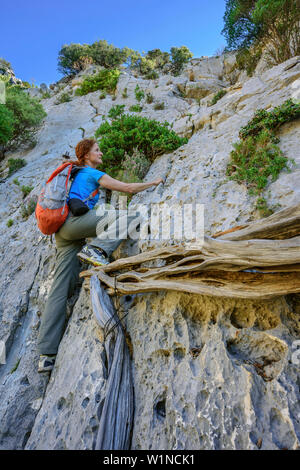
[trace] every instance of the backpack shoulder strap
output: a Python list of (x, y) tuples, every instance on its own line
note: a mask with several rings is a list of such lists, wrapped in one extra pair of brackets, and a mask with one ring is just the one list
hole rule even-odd
[(99, 188), (98, 188), (94, 190), (87, 198), (82, 201), (85, 202), (95, 197), (99, 191)]
[(48, 183), (62, 171), (67, 167), (70, 166), (69, 172), (68, 173), (68, 177), (70, 173), (73, 166), (73, 164), (69, 162), (67, 162), (61, 165), (54, 171), (46, 182), (46, 184)]

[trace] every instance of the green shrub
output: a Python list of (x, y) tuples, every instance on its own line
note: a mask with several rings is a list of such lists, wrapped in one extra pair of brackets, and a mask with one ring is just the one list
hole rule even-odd
[(250, 136), (245, 139), (238, 142), (233, 145), (235, 150), (231, 151), (231, 163), (227, 169), (226, 174), (232, 179), (245, 184), (249, 187), (256, 187), (259, 193), (267, 184), (270, 176), (274, 182), (283, 168), (288, 168), (288, 160), (283, 154), (279, 147), (271, 141), (270, 133), (265, 130), (259, 133), (257, 137)]
[(51, 98), (51, 96), (50, 92), (47, 92), (47, 91), (43, 93), (41, 99), (46, 99)]
[(101, 93), (99, 97), (99, 99), (105, 99), (106, 97), (106, 93)]
[(248, 76), (252, 76), (260, 59), (262, 55), (262, 49), (260, 48), (242, 48), (237, 52), (236, 56), (236, 60), (237, 66), (239, 70), (246, 70)]
[(33, 189), (33, 187), (29, 186), (22, 185), (21, 190), (23, 194), (23, 198), (25, 198)]
[(135, 88), (135, 96), (138, 102), (140, 102), (145, 96), (145, 95), (144, 91), (140, 89), (139, 85), (137, 84)]
[(161, 110), (165, 109), (165, 105), (164, 102), (160, 102), (162, 103), (156, 103), (154, 106), (154, 110)]
[(20, 184), (20, 183), (16, 177), (13, 181), (13, 183), (19, 186)]
[(98, 73), (94, 75), (86, 77), (80, 87), (76, 89), (75, 94), (81, 96), (99, 90), (103, 90), (109, 93), (115, 92), (120, 72), (119, 70), (111, 70), (103, 69)]
[(151, 80), (151, 79), (153, 80), (159, 78), (159, 76), (158, 72), (155, 71), (155, 70), (151, 70), (153, 71), (148, 72), (145, 77), (147, 79)]
[(26, 81), (22, 81), (22, 83), (23, 87), (27, 89), (31, 88), (31, 84), (30, 83)]
[(12, 69), (12, 67), (10, 63), (11, 62), (6, 61), (4, 58), (0, 57), (0, 71), (5, 72), (9, 69)]
[(152, 60), (146, 56), (140, 58), (138, 68), (140, 74), (145, 75), (146, 75), (153, 72), (155, 68), (155, 60)]
[(221, 99), (227, 92), (226, 90), (221, 90), (217, 92), (213, 97), (210, 103), (210, 107), (211, 106), (217, 103), (217, 101)]
[(106, 40), (99, 40), (90, 45), (88, 44), (78, 44), (72, 43), (69, 45), (64, 45), (59, 52), (58, 61), (58, 70), (65, 75), (71, 75), (85, 69), (90, 64), (100, 65), (108, 69), (118, 68), (123, 63), (132, 55), (133, 57), (136, 52), (126, 47), (122, 49), (120, 49), (110, 44), (108, 44)]
[(124, 113), (124, 111), (125, 105), (116, 105), (112, 107), (108, 113), (108, 117), (112, 119), (116, 119)]
[(155, 79), (159, 77), (158, 71), (164, 71), (165, 67), (170, 63), (170, 54), (167, 52), (163, 52), (158, 49), (148, 51), (143, 57), (139, 52), (135, 51), (131, 51), (130, 56), (130, 63), (128, 64), (132, 70), (136, 70), (139, 74), (144, 75), (146, 79)]
[(116, 47), (111, 44), (108, 44), (106, 40), (100, 40), (93, 43), (90, 47), (90, 55), (94, 63), (98, 65), (104, 66), (105, 68), (112, 69), (117, 68), (126, 61), (131, 52), (131, 50), (127, 48), (120, 49)]
[(147, 104), (151, 104), (154, 100), (154, 98), (152, 94), (151, 93), (147, 93), (146, 96), (146, 102)]
[(4, 158), (5, 146), (8, 142), (12, 139), (14, 130), (14, 116), (13, 112), (8, 109), (4, 104), (0, 104), (0, 160)]
[(122, 93), (122, 97), (125, 99), (128, 97), (127, 88), (124, 88), (123, 92)]
[(156, 48), (158, 49), (154, 49), (147, 52), (146, 57), (147, 58), (153, 61), (154, 61), (156, 70), (162, 70), (164, 69), (166, 65), (170, 63), (170, 54), (167, 52), (162, 52), (160, 49)]
[(3, 115), (3, 109), (9, 110), (9, 114), (4, 110), (4, 116), (7, 115), (7, 122), (10, 129), (3, 132), (6, 139), (9, 135), (9, 140), (6, 140), (6, 142), (0, 141), (0, 145), (2, 150), (2, 158), (6, 152), (15, 150), (21, 146), (32, 146), (36, 144), (35, 137), (36, 133), (44, 117), (47, 115), (42, 106), (36, 99), (31, 97), (18, 86), (8, 86), (6, 89), (6, 101), (5, 105), (0, 105), (1, 112), (0, 110), (0, 137), (1, 135), (1, 128), (3, 129), (2, 121)]
[(6, 224), (8, 228), (12, 226), (13, 225), (13, 221), (14, 220), (10, 219), (6, 222), (8, 223)]
[(58, 71), (65, 75), (71, 75), (76, 73), (82, 70), (78, 67), (78, 63), (80, 63), (80, 58), (86, 56), (90, 56), (90, 46), (87, 44), (82, 45), (80, 44), (71, 43), (70, 45), (65, 45), (60, 49), (58, 59)]
[(262, 218), (263, 217), (267, 217), (273, 214), (274, 212), (274, 210), (268, 206), (268, 204), (265, 198), (263, 197), (258, 197), (256, 201), (255, 208), (257, 210), (258, 210)]
[(141, 112), (143, 108), (142, 106), (138, 105), (132, 105), (129, 109), (129, 111), (134, 112)]
[(300, 54), (300, 32), (299, 27), (300, 15), (299, 0), (259, 0), (255, 1), (249, 0), (227, 0), (224, 18), (224, 27), (222, 31), (227, 40), (227, 46), (226, 51), (231, 50), (241, 50), (240, 67), (242, 62), (250, 75), (255, 67), (258, 59), (257, 54), (260, 54), (261, 49), (264, 49), (266, 59), (269, 65), (275, 65), (283, 62), (292, 57)]
[(67, 92), (62, 92), (64, 93), (61, 93), (55, 102), (55, 105), (58, 105), (66, 102), (70, 102), (72, 99), (71, 95)]
[(182, 47), (172, 47), (171, 49), (171, 53), (172, 61), (171, 59), (172, 67), (172, 74), (176, 76), (180, 74), (184, 66), (193, 56), (192, 52), (185, 46), (180, 46)]
[(18, 159), (9, 158), (11, 159), (8, 159), (8, 165), (9, 171), (8, 176), (12, 175), (15, 172), (26, 165), (27, 163), (25, 159), (16, 158)]
[(182, 145), (187, 143), (189, 139), (180, 137), (172, 130), (169, 129), (170, 124), (166, 121), (162, 124), (160, 122), (139, 116), (127, 114), (123, 114), (110, 123), (106, 121), (99, 127), (95, 133), (95, 137), (98, 139), (99, 147), (103, 153), (103, 164), (106, 169), (109, 169), (111, 175), (115, 176), (120, 169), (126, 152), (131, 156), (135, 147), (140, 151), (151, 161), (161, 154), (173, 151)]
[[(270, 178), (274, 182), (278, 177), (279, 173), (285, 168), (289, 171), (288, 160), (278, 146), (279, 140), (275, 133), (281, 125), (285, 123), (300, 117), (300, 104), (296, 104), (291, 100), (287, 100), (281, 105), (268, 112), (263, 109), (257, 110), (252, 120), (240, 130), (239, 135), (241, 140), (233, 145), (234, 149), (231, 153), (231, 160), (228, 165), (226, 170), (226, 174), (229, 178), (241, 183), (245, 183), (251, 190), (251, 194), (260, 194), (267, 184)], [(294, 159), (290, 159), (290, 162), (295, 163)]]
[(36, 207), (37, 199), (36, 197), (32, 198), (28, 198), (30, 199), (25, 203), (22, 203), (21, 206), (21, 214), (24, 219), (26, 219), (34, 212)]
[(292, 99), (288, 99), (280, 105), (276, 107), (271, 111), (267, 111), (263, 109), (260, 109), (256, 111), (253, 118), (246, 126), (242, 127), (239, 133), (239, 137), (243, 139), (251, 135), (256, 135), (260, 133), (262, 129), (267, 129), (274, 132), (283, 124), (291, 121), (300, 118), (300, 104), (294, 103)]

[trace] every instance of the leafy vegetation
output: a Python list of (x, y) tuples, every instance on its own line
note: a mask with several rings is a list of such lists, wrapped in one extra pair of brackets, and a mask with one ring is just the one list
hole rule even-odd
[(146, 102), (147, 104), (151, 104), (154, 100), (154, 98), (152, 94), (148, 92), (146, 95)]
[(36, 197), (30, 197), (28, 201), (26, 203), (22, 203), (21, 208), (21, 214), (24, 219), (26, 219), (34, 212), (36, 207), (37, 199)]
[(141, 112), (143, 108), (142, 106), (138, 105), (132, 105), (131, 107), (130, 105), (129, 111), (134, 112)]
[(36, 142), (35, 139), (35, 135), (44, 117), (47, 115), (42, 106), (37, 99), (33, 98), (22, 90), (21, 86), (15, 85), (9, 86), (6, 82), (6, 103), (0, 105), (0, 159), (4, 159), (5, 152), (15, 150), (21, 146), (34, 146)]
[(267, 111), (263, 109), (257, 110), (252, 120), (245, 126), (240, 130), (239, 135), (240, 138), (244, 138), (251, 135), (257, 135), (264, 129), (274, 132), (283, 124), (290, 121), (300, 118), (300, 104), (294, 103), (292, 99), (288, 99), (280, 105), (276, 107), (271, 111)]
[(291, 100), (287, 100), (282, 104), (269, 112), (263, 109), (259, 109), (251, 120), (246, 126), (242, 127), (239, 133), (240, 141), (233, 144), (234, 150), (231, 151), (231, 159), (226, 170), (226, 174), (229, 178), (238, 182), (246, 184), (250, 194), (260, 196), (257, 202), (257, 207), (266, 213), (265, 201), (261, 193), (270, 181), (272, 182), (276, 180), (283, 168), (290, 172), (289, 163), (296, 163), (293, 159), (288, 159), (283, 153), (278, 145), (280, 139), (276, 136), (276, 132), (282, 124), (300, 118), (300, 104), (296, 104)]
[(299, 27), (300, 13), (299, 0), (227, 0), (224, 18), (224, 27), (222, 31), (227, 40), (227, 46), (225, 51), (238, 49), (238, 66), (245, 69), (251, 75), (261, 55), (262, 48), (266, 48), (266, 59), (269, 65), (275, 65), (283, 62), (292, 57), (300, 54), (300, 31)]
[(43, 93), (41, 99), (46, 99), (51, 98), (51, 94), (47, 91)]
[(87, 76), (84, 80), (80, 87), (76, 88), (75, 94), (81, 96), (98, 90), (102, 90), (108, 93), (114, 93), (117, 85), (120, 71), (115, 69), (112, 70), (104, 69), (95, 74), (96, 75)]
[(213, 97), (210, 103), (210, 107), (211, 106), (217, 103), (217, 101), (221, 99), (227, 92), (227, 91), (223, 89), (219, 91), (213, 96)]
[(33, 189), (33, 187), (29, 186), (22, 185), (21, 188), (21, 190), (23, 194), (23, 198), (25, 198)]
[(164, 102), (159, 102), (161, 103), (156, 103), (153, 108), (155, 109), (153, 110), (161, 110), (165, 109), (165, 105)]
[(278, 203), (277, 205), (273, 207), (269, 207), (269, 206), (265, 197), (258, 197), (256, 201), (255, 208), (259, 213), (260, 213), (261, 217), (267, 217), (273, 214), (274, 212), (280, 205)]
[(143, 90), (141, 89), (140, 88), (138, 84), (137, 84), (135, 88), (135, 96), (138, 102), (140, 102), (145, 96), (145, 94)]
[(64, 93), (61, 93), (55, 102), (55, 105), (58, 105), (66, 102), (70, 102), (72, 99), (71, 95), (67, 92), (62, 92)]
[(4, 58), (0, 57), (0, 71), (4, 72), (7, 71), (7, 70), (12, 68), (11, 64), (7, 61)]
[[(9, 171), (8, 175), (10, 176), (11, 175), (21, 168), (25, 166), (27, 163), (25, 159), (15, 158), (17, 159), (9, 158), (8, 161), (8, 165)], [(15, 183), (15, 180), (14, 181)]]
[(8, 228), (12, 226), (13, 225), (13, 221), (14, 220), (10, 219), (6, 222), (8, 223), (6, 224)]
[(131, 50), (127, 48), (120, 49), (110, 44), (108, 44), (106, 40), (99, 40), (90, 45), (88, 44), (77, 44), (73, 43), (69, 45), (64, 45), (59, 52), (58, 63), (58, 70), (65, 75), (71, 75), (85, 69), (88, 64), (94, 64), (102, 66), (108, 69), (114, 69), (118, 67), (126, 61), (131, 52)]
[(160, 49), (154, 49), (142, 54), (132, 49), (125, 47), (121, 49), (109, 44), (104, 40), (100, 40), (90, 44), (80, 44), (72, 43), (68, 45), (64, 45), (59, 52), (58, 61), (58, 70), (65, 75), (73, 75), (85, 69), (92, 64), (103, 66), (106, 70), (119, 69), (126, 64), (131, 70), (135, 71), (149, 79), (157, 79), (160, 73), (172, 73), (176, 75), (181, 72), (183, 66), (193, 55), (186, 46), (176, 47), (171, 48), (170, 53), (161, 51)]
[(129, 114), (125, 114), (118, 108), (120, 112), (114, 120), (110, 123), (107, 121), (103, 122), (100, 127), (96, 130), (95, 135), (98, 140), (100, 150), (103, 152), (103, 161), (104, 171), (108, 171), (114, 177), (118, 174), (125, 157), (125, 153), (132, 155), (135, 148), (144, 154), (147, 159), (151, 162), (158, 156), (164, 153), (171, 152), (189, 141), (187, 138), (179, 137), (174, 131), (169, 129), (170, 124), (166, 121), (162, 124), (157, 121), (143, 117)]
[(172, 66), (172, 74), (176, 76), (180, 74), (184, 66), (189, 60), (193, 55), (189, 49), (185, 46), (180, 46), (182, 47), (173, 47), (171, 48)]
[[(0, 158), (3, 157), (5, 145), (6, 144), (12, 139), (13, 135), (14, 116), (13, 112), (8, 109), (4, 104), (0, 104)], [(1, 153), (1, 148), (3, 149)]]
[(124, 113), (124, 111), (125, 105), (116, 105), (112, 107), (108, 113), (108, 117), (112, 119), (116, 119)]
[(157, 72), (154, 70), (151, 71), (145, 75), (146, 80), (147, 79), (151, 79), (153, 80), (159, 78), (159, 76), (158, 72)]
[(243, 48), (239, 49), (236, 55), (236, 59), (237, 67), (240, 70), (246, 70), (248, 76), (252, 76), (261, 57), (262, 53), (262, 48), (257, 46), (258, 47), (252, 48)]

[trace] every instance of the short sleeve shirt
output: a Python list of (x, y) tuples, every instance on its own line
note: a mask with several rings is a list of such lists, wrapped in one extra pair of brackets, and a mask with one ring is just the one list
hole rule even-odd
[(100, 185), (98, 181), (106, 173), (88, 166), (82, 168), (76, 175), (70, 189), (69, 194), (67, 201), (72, 198), (77, 198), (83, 201), (87, 204), (90, 209), (94, 207), (98, 201), (99, 197), (99, 192), (94, 197), (89, 199), (88, 201), (84, 201), (86, 199), (90, 196), (92, 192), (99, 188)]

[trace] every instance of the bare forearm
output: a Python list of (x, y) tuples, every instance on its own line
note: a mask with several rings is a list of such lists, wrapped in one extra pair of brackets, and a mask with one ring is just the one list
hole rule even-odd
[(137, 193), (146, 189), (153, 186), (155, 184), (152, 182), (148, 182), (150, 183), (131, 183), (129, 184), (130, 190), (133, 193)]

